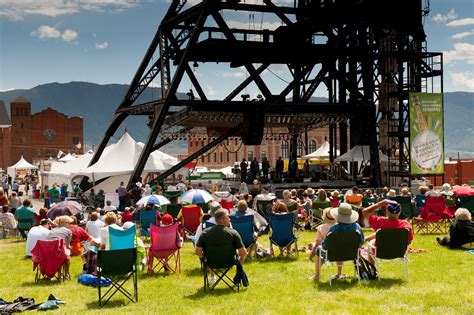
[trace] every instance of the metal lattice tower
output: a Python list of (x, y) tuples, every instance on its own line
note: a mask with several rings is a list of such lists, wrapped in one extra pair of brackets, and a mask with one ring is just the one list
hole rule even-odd
[[(184, 133), (199, 125), (226, 128), (222, 134), (174, 167), (160, 175), (159, 179), (167, 176), (232, 135), (240, 135), (246, 144), (259, 144), (265, 127), (286, 127), (291, 136), (290, 158), (295, 158), (297, 136), (310, 128), (330, 127), (331, 160), (335, 153), (334, 143), (340, 143), (341, 153), (356, 145), (369, 145), (371, 149), (371, 171), (372, 185), (381, 186), (382, 179), (378, 152), (379, 148), (390, 156), (387, 173), (391, 179), (410, 176), (407, 160), (408, 145), (408, 91), (420, 92), (438, 85), (431, 80), (442, 77), (440, 53), (428, 53), (424, 47), (426, 37), (423, 28), (422, 18), (425, 13), (420, 0), (379, 1), (373, 0), (301, 0), (291, 5), (264, 0), (255, 4), (232, 1), (207, 0), (191, 6), (184, 0), (173, 0), (158, 29), (138, 69), (122, 102), (118, 107), (101, 143), (90, 164), (97, 162), (109, 140), (123, 121), (130, 115), (147, 115), (150, 119), (150, 131), (143, 150), (129, 183), (133, 183), (140, 177), (150, 153), (172, 140), (156, 142), (159, 135), (171, 129)], [(206, 94), (202, 81), (193, 71), (194, 65), (219, 67), (223, 71), (239, 67), (248, 74), (220, 99), (212, 99)], [(161, 98), (136, 105), (138, 97), (160, 76)], [(232, 19), (240, 13), (241, 17), (261, 15), (260, 26), (246, 28)], [(272, 67), (285, 68), (287, 80), (275, 85)], [(178, 99), (177, 91), (188, 91), (190, 83), (197, 94), (186, 100)], [(243, 95), (248, 87), (254, 89), (261, 97), (253, 102)], [(328, 101), (320, 102), (314, 96), (325, 96)], [(347, 140), (348, 125), (351, 134)], [(180, 106), (178, 111), (171, 109)]]

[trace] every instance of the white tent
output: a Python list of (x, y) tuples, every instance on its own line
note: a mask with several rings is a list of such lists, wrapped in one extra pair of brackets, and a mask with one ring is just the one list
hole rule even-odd
[[(82, 170), (72, 173), (71, 176), (77, 176), (79, 175), (88, 176), (91, 181), (97, 181), (104, 178), (112, 176), (131, 173), (137, 163), (144, 146), (142, 143), (137, 143), (128, 133), (124, 133), (117, 143), (107, 146), (108, 150), (104, 151), (100, 159), (93, 165)], [(156, 150), (151, 154), (146, 163), (144, 168), (144, 172), (164, 172), (179, 161), (175, 158), (158, 150)]]
[[(71, 173), (79, 172), (87, 168), (89, 163), (93, 156), (93, 152), (87, 152), (86, 154), (78, 156), (78, 157), (71, 161), (65, 162), (59, 162), (55, 161), (51, 163), (51, 168), (49, 172), (44, 172), (46, 185), (51, 185), (54, 183), (62, 184), (60, 183), (69, 183), (71, 179)], [(108, 151), (107, 147), (104, 151)]]
[[(325, 141), (317, 150), (307, 155), (303, 156), (302, 157), (303, 160), (320, 159), (325, 159), (329, 158), (330, 145), (328, 141)], [(339, 150), (336, 150), (336, 155), (338, 155), (340, 154)]]
[(58, 161), (62, 162), (66, 162), (75, 160), (76, 158), (76, 157), (72, 155), (69, 152), (68, 154), (58, 160)]
[[(350, 162), (352, 161), (357, 162), (366, 161), (370, 161), (370, 148), (367, 144), (363, 146), (356, 146), (347, 152), (335, 159), (336, 162), (346, 161)], [(379, 161), (388, 161), (388, 156), (384, 154), (379, 150)]]
[(16, 177), (16, 170), (19, 169), (37, 169), (37, 167), (35, 165), (31, 164), (25, 160), (23, 156), (21, 156), (20, 160), (15, 164), (9, 167), (8, 166), (7, 172), (12, 178)]

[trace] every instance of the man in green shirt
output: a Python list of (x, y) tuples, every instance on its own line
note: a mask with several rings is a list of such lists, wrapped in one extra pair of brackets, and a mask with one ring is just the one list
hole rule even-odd
[[(204, 255), (206, 246), (218, 247), (219, 246), (225, 246), (232, 244), (238, 255), (241, 263), (243, 263), (247, 255), (246, 249), (238, 232), (228, 227), (230, 222), (228, 210), (220, 208), (215, 212), (214, 216), (216, 223), (216, 225), (203, 231), (196, 244), (195, 252), (201, 259)], [(213, 285), (216, 280), (215, 275), (211, 273), (210, 284)]]
[(31, 208), (31, 201), (27, 199), (23, 202), (23, 206), (15, 210), (15, 217), (18, 222), (17, 229), (19, 230), (21, 237), (26, 239), (27, 236), (26, 233), (34, 224), (35, 220), (35, 212), (33, 208)]

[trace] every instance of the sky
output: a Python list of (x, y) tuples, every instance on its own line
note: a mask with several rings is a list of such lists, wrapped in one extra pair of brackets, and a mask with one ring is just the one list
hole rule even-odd
[[(83, 81), (103, 84), (116, 83), (129, 84), (139, 65), (169, 5), (168, 0), (0, 0), (0, 91), (15, 89), (29, 89), (41, 84), (56, 82), (65, 83), (73, 81)], [(472, 0), (430, 0), (430, 14), (426, 17), (424, 22), (429, 51), (444, 53), (444, 91), (474, 91), (474, 5)], [(194, 68), (196, 76), (205, 83), (204, 88), (209, 98), (220, 97), (238, 81), (247, 75), (244, 69), (237, 69), (209, 67)], [(279, 25), (271, 21), (261, 22), (268, 17), (256, 13), (239, 17), (232, 13), (226, 13), (224, 17), (229, 24), (247, 28), (257, 28), (262, 26), (274, 28)], [(262, 74), (275, 82), (276, 87), (285, 85), (285, 79), (288, 74), (277, 66), (272, 66), (271, 71)], [(190, 84), (181, 86), (180, 90), (185, 92), (192, 86)], [(261, 3), (263, 0), (246, 0), (252, 2)], [(245, 91), (251, 94), (256, 92), (249, 87), (250, 91)]]

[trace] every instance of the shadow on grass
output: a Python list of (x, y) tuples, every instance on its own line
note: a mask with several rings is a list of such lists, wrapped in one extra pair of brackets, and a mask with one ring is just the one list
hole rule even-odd
[(254, 263), (260, 263), (279, 262), (297, 262), (299, 259), (293, 256), (289, 257), (290, 256), (278, 256), (274, 257), (270, 256), (266, 256), (268, 257), (259, 258), (245, 261), (245, 264)]
[(198, 277), (203, 277), (203, 270), (199, 267), (195, 267), (197, 268), (190, 269), (185, 271), (184, 274), (185, 276)]
[[(205, 292), (203, 286), (194, 293), (190, 295), (185, 296), (186, 299), (197, 300), (199, 300), (207, 296), (220, 296), (232, 294), (236, 294), (238, 293), (236, 287), (235, 290), (237, 291), (234, 291), (230, 288), (228, 287), (224, 284), (218, 284), (223, 286), (221, 287), (215, 288), (215, 289), (211, 291), (207, 290)], [(243, 291), (242, 286), (239, 291)]]
[[(314, 286), (320, 290), (331, 292), (335, 292), (344, 290), (352, 288), (358, 285), (358, 280), (354, 277), (349, 278), (341, 280), (333, 280), (331, 288), (329, 281), (321, 282), (315, 282)], [(394, 286), (399, 286), (406, 282), (401, 279), (381, 279), (381, 281), (375, 280), (365, 281), (361, 281), (360, 284), (366, 287), (381, 289), (389, 289)]]
[(34, 280), (34, 275), (32, 275), (32, 281), (23, 282), (19, 285), (22, 287), (42, 287), (59, 286), (66, 283), (70, 280), (64, 281), (60, 281), (56, 279), (48, 280), (49, 279), (44, 279), (40, 280), (37, 284)]
[(91, 310), (105, 310), (113, 308), (123, 307), (129, 305), (127, 304), (133, 303), (124, 297), (121, 299), (123, 297), (119, 296), (115, 297), (115, 295), (111, 300), (107, 302), (104, 306), (100, 307), (99, 304), (98, 299), (93, 302), (90, 302), (86, 304), (87, 308)]

